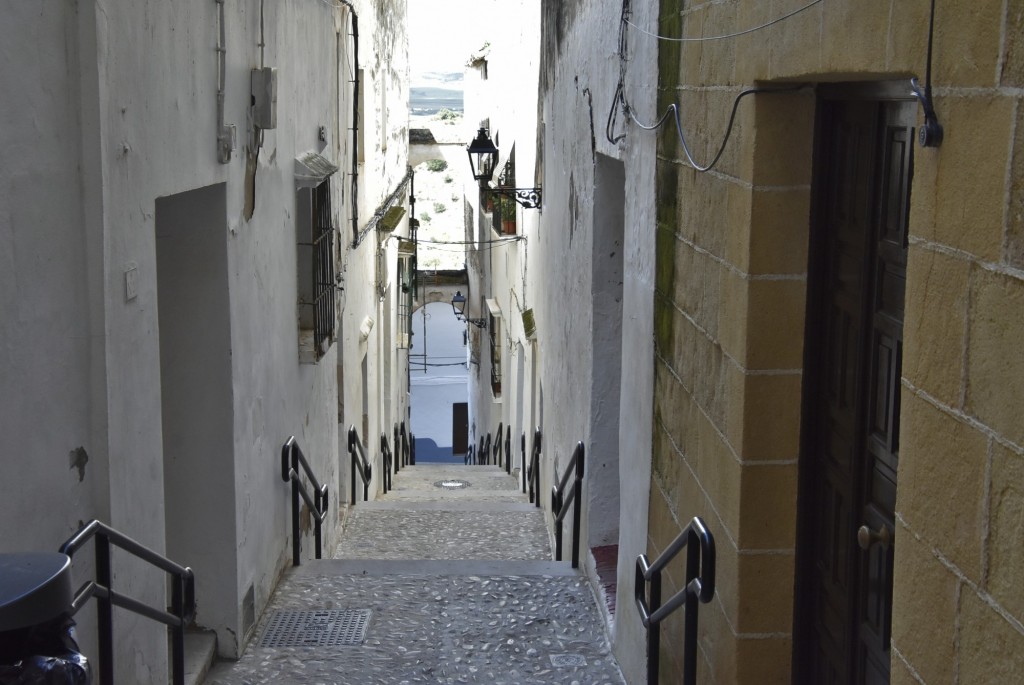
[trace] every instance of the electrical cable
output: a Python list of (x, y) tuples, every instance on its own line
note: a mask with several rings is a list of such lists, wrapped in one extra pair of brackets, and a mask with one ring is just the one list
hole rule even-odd
[(706, 165), (699, 164), (693, 157), (686, 140), (681, 124), (678, 105), (674, 103), (669, 105), (665, 113), (655, 124), (648, 126), (639, 121), (633, 113), (627, 101), (625, 106), (627, 114), (640, 128), (650, 131), (660, 128), (666, 121), (670, 115), (674, 115), (676, 127), (686, 158), (694, 169), (702, 173), (711, 170), (721, 158), (732, 132), (739, 103), (746, 96), (756, 94), (766, 94), (782, 92), (790, 92), (808, 87), (802, 83), (791, 87), (775, 88), (752, 88), (743, 90), (734, 100), (724, 137), (713, 159)]
[(635, 28), (640, 32), (656, 39), (674, 42), (703, 42), (733, 38), (756, 32), (772, 26), (796, 15), (824, 1), (825, 0), (813, 0), (809, 4), (792, 11), (787, 14), (770, 21), (764, 24), (734, 33), (715, 36), (703, 37), (681, 38), (666, 37), (648, 31), (628, 20), (624, 18), (623, 21), (629, 25)]

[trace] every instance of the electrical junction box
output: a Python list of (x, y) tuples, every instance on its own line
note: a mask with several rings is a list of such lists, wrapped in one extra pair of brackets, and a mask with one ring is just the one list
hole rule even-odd
[(267, 67), (251, 70), (251, 88), (253, 119), (253, 125), (263, 130), (275, 129), (277, 116), (277, 68)]

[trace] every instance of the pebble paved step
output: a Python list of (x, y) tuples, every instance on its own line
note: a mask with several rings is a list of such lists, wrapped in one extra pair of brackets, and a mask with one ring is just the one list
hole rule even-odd
[[(624, 682), (609, 649), (599, 612), (587, 581), (566, 562), (552, 561), (542, 512), (526, 502), (515, 479), (497, 468), (431, 464), (408, 467), (395, 476), (393, 491), (375, 502), (358, 504), (350, 512), (335, 559), (307, 563), (288, 572), (275, 593), (245, 654), (237, 663), (218, 663), (207, 678), (208, 685), (317, 684), (414, 684), (544, 685), (620, 685)], [(266, 628), (280, 611), (303, 611), (304, 639), (314, 642), (341, 623), (338, 612), (365, 621), (365, 632), (356, 646), (261, 646)], [(453, 490), (437, 482), (465, 481), (469, 485)]]

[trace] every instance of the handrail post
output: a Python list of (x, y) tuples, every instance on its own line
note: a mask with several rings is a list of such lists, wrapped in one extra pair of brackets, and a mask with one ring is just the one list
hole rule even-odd
[(512, 459), (511, 440), (511, 425), (506, 427), (505, 444), (504, 443), (506, 473), (511, 475), (511, 463)]
[(584, 473), (585, 447), (582, 441), (577, 443), (575, 459), (575, 467), (574, 496), (573, 545), (572, 568), (579, 568), (580, 546), (581, 516), (582, 508), (582, 485)]
[[(684, 642), (684, 683), (696, 683), (697, 658), (696, 649), (696, 641), (698, 621), (698, 595), (693, 592), (687, 592), (685, 601), (684, 634), (687, 638)], [(687, 537), (686, 578), (687, 588), (693, 579), (699, 577), (702, 558), (700, 543), (697, 533), (691, 528)]]
[(555, 518), (554, 524), (555, 526), (555, 561), (562, 561), (562, 541), (563, 537), (562, 532), (563, 530), (562, 521), (557, 517), (562, 507), (562, 494), (556, 486), (552, 489), (552, 513)]
[[(649, 625), (647, 645), (648, 656), (647, 671), (649, 685), (657, 685), (660, 671), (660, 631), (661, 621)], [(657, 570), (652, 576), (650, 583), (650, 606), (649, 611), (652, 616), (661, 606), (661, 570)], [(693, 681), (684, 681), (689, 685)]]
[[(184, 639), (185, 627), (183, 621), (172, 628), (172, 673), (173, 685), (184, 685), (185, 662), (184, 657)], [(184, 617), (183, 585), (184, 579), (175, 575), (172, 585), (172, 610), (175, 616)]]
[(399, 444), (400, 433), (398, 423), (395, 423), (393, 429), (395, 449), (397, 456), (395, 460), (395, 473), (397, 474), (401, 467), (407, 465), (403, 463), (403, 456)]
[(105, 684), (114, 683), (114, 674), (112, 608), (111, 596), (113, 592), (112, 584), (111, 554), (109, 537), (101, 531), (96, 534), (94, 539), (95, 553), (96, 581), (98, 585), (108, 589), (106, 596), (97, 596), (97, 622), (100, 682)]
[(521, 435), (521, 471), (522, 493), (525, 494), (526, 492), (527, 466), (526, 468), (526, 436), (524, 430)]
[(354, 426), (350, 428), (349, 435), (350, 474), (351, 505), (356, 505), (356, 451), (357, 449), (355, 443), (357, 439)]

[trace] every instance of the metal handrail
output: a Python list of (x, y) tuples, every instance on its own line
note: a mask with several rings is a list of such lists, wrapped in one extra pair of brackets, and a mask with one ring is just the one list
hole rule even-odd
[(511, 474), (511, 463), (512, 459), (511, 440), (511, 425), (506, 426), (506, 431), (504, 444), (505, 462), (505, 469), (507, 474)]
[(350, 457), (351, 504), (356, 505), (356, 484), (355, 480), (357, 471), (362, 481), (364, 501), (368, 501), (369, 484), (372, 477), (372, 469), (367, 460), (366, 451), (360, 439), (356, 427), (351, 425), (348, 432), (348, 450)]
[(522, 491), (524, 495), (526, 492), (526, 470), (527, 472), (526, 463), (526, 434), (524, 430), (521, 435), (520, 445), (521, 459)]
[(495, 465), (500, 467), (502, 463), (503, 451), (502, 435), (504, 428), (503, 422), (499, 422), (499, 424), (491, 450), (491, 455)]
[[(582, 483), (584, 472), (585, 450), (584, 445), (581, 441), (577, 443), (569, 463), (558, 485), (552, 488), (552, 512), (554, 516), (555, 536), (555, 561), (562, 561), (562, 523), (569, 510), (569, 505), (573, 504), (573, 534), (572, 567), (579, 568), (581, 511), (582, 503)], [(566, 494), (570, 479), (574, 475), (572, 486)]]
[[(70, 612), (73, 616), (92, 596), (97, 598), (98, 659), (99, 681), (107, 685), (114, 683), (113, 634), (112, 609), (115, 605), (167, 625), (172, 632), (171, 640), (172, 684), (183, 685), (185, 677), (184, 652), (184, 630), (194, 619), (196, 607), (194, 574), (191, 568), (183, 567), (97, 520), (91, 520), (61, 546), (59, 551), (71, 557), (90, 540), (94, 538), (96, 579), (83, 584), (73, 599)], [(172, 598), (170, 611), (154, 608), (135, 599), (115, 592), (112, 588), (112, 563), (111, 544), (164, 571), (172, 577)]]
[[(698, 611), (698, 603), (709, 603), (715, 594), (715, 541), (701, 517), (695, 517), (651, 565), (644, 553), (637, 557), (634, 598), (644, 627), (648, 629), (647, 650), (647, 685), (658, 684), (660, 648), (660, 622), (681, 606), (685, 606), (683, 677), (683, 685), (696, 684)], [(685, 586), (666, 603), (661, 604), (661, 572), (684, 547), (687, 549)]]
[[(292, 540), (293, 552), (293, 566), (300, 566), (300, 549), (299, 496), (305, 501), (310, 510), (314, 524), (315, 538), (315, 551), (316, 559), (322, 559), (322, 524), (326, 520), (328, 505), (328, 487), (318, 482), (307, 460), (299, 447), (295, 436), (290, 436), (281, 449), (281, 471), (283, 480), (291, 483)], [(315, 490), (311, 497), (302, 482), (298, 472), (299, 465)]]
[(540, 427), (536, 427), (531, 452), (530, 462), (526, 477), (529, 485), (529, 501), (540, 507), (539, 469), (540, 455), (542, 444), (542, 436)]
[(404, 460), (403, 466), (415, 465), (414, 438), (411, 433), (407, 431), (404, 420), (401, 424), (402, 452), (402, 456)]
[(481, 454), (483, 458), (483, 464), (490, 465), (491, 461), (491, 457), (492, 435), (488, 432), (485, 436), (483, 449), (481, 450)]
[(394, 464), (394, 471), (396, 475), (403, 465), (404, 467), (402, 450), (400, 448), (400, 433), (397, 421), (393, 426), (394, 444), (395, 455)]
[(380, 439), (380, 447), (384, 471), (384, 476), (382, 480), (383, 488), (383, 493), (387, 494), (391, 488), (392, 480), (392, 468), (397, 461), (394, 457), (387, 439), (387, 434), (382, 432)]

